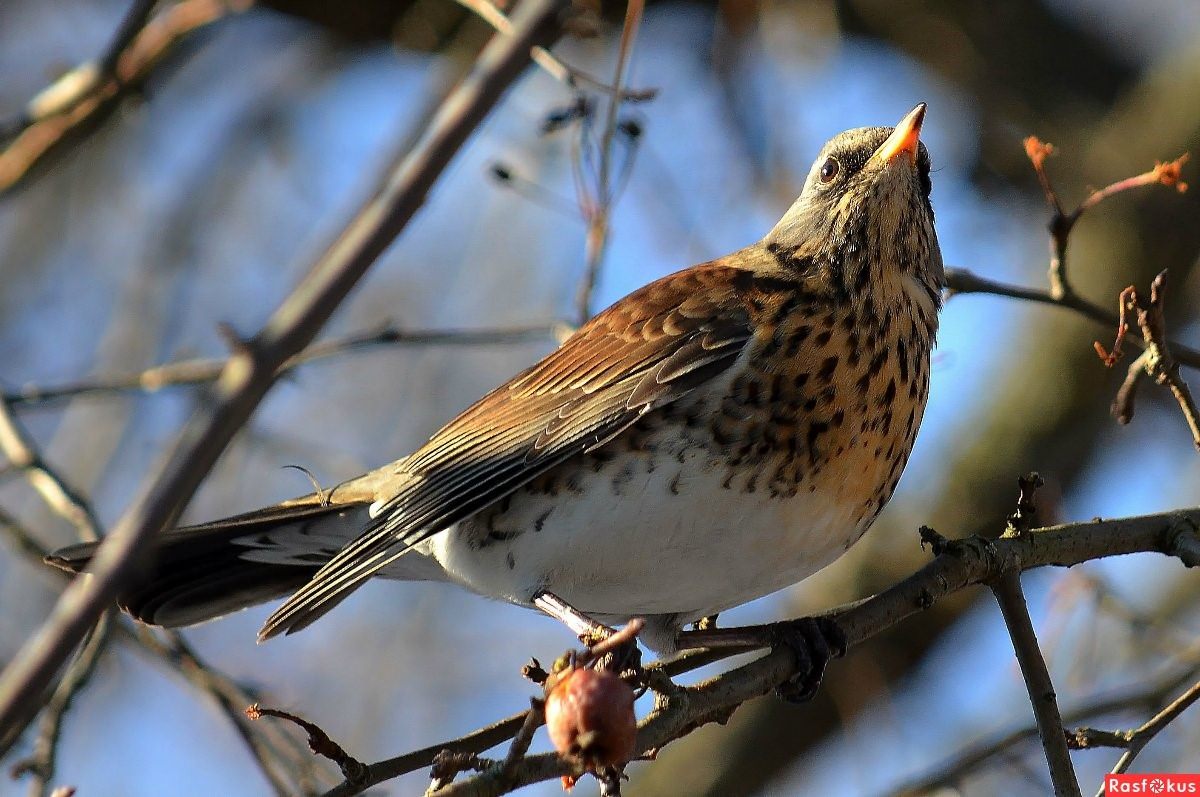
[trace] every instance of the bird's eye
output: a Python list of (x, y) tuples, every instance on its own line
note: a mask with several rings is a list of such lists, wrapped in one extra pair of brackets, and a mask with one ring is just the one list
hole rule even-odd
[(826, 184), (831, 182), (838, 176), (840, 169), (840, 165), (836, 158), (831, 156), (827, 158), (821, 167), (819, 174), (819, 178), (821, 182)]

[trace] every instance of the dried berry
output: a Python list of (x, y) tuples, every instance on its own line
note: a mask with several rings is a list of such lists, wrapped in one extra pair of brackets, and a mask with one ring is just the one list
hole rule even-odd
[(545, 709), (546, 721), (550, 737), (560, 754), (578, 760), (589, 770), (624, 764), (633, 757), (635, 750), (636, 724), (633, 690), (616, 675), (608, 671), (579, 668), (565, 673), (552, 688), (547, 698)]

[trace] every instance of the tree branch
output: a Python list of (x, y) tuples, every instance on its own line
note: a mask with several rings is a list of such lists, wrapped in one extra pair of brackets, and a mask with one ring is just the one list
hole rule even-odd
[[(1200, 560), (1191, 559), (1200, 513), (1200, 508), (1112, 520), (1096, 520), (1032, 530), (1022, 535), (992, 540), (978, 538), (949, 542), (928, 528), (922, 531), (923, 541), (934, 545), (935, 559), (911, 576), (878, 595), (825, 615), (841, 629), (849, 646), (858, 645), (951, 594), (973, 585), (990, 584), (1004, 575), (1044, 566), (1069, 566), (1104, 557), (1150, 551), (1181, 557), (1188, 566), (1200, 566)], [(681, 686), (660, 692), (655, 708), (640, 722), (637, 749), (643, 756), (707, 723), (723, 719), (745, 701), (767, 694), (796, 674), (797, 661), (787, 649), (777, 649), (756, 660), (691, 687)], [(429, 766), (442, 749), (476, 755), (512, 737), (525, 722), (525, 711), (464, 737), (367, 766), (365, 778), (354, 784), (343, 782), (323, 797), (348, 797), (391, 778)], [(437, 797), (495, 797), (525, 785), (567, 775), (583, 774), (553, 753), (522, 758), (511, 770), (502, 784), (490, 772), (464, 779), (434, 792)], [(673, 660), (647, 665), (650, 674), (674, 675), (745, 652), (740, 650), (696, 651)]]
[[(537, 324), (513, 327), (473, 329), (407, 330), (390, 324), (383, 327), (315, 343), (284, 362), (276, 371), (276, 378), (289, 373), (302, 365), (352, 351), (379, 346), (485, 346), (518, 344), (556, 336), (562, 324)], [(158, 365), (138, 373), (103, 376), (57, 386), (45, 387), (31, 385), (6, 393), (3, 400), (11, 406), (48, 403), (84, 396), (113, 395), (128, 393), (154, 393), (167, 387), (204, 385), (217, 381), (226, 363), (224, 359), (196, 358)]]
[(215, 404), (189, 422), (173, 453), (147, 492), (131, 507), (97, 551), (90, 569), (93, 578), (75, 580), (66, 588), (44, 626), (29, 639), (0, 676), (0, 734), (8, 734), (40, 696), (66, 658), (113, 599), (119, 587), (151, 545), (154, 535), (174, 522), (206, 474), (273, 384), (278, 367), (307, 345), (369, 267), (406, 226), (449, 161), (526, 65), (531, 47), (550, 43), (557, 36), (567, 0), (526, 0), (513, 18), (514, 35), (495, 37), (481, 53), (470, 75), (449, 95), (412, 151), (394, 168), (378, 194), (369, 201), (254, 338), (238, 345), (215, 386)]
[[(627, 5), (613, 79), (613, 92), (609, 97), (604, 125), (599, 146), (598, 163), (595, 186), (590, 188), (583, 176), (585, 172), (581, 163), (576, 165), (577, 191), (580, 197), (580, 208), (587, 225), (585, 244), (585, 268), (576, 295), (576, 321), (581, 325), (591, 317), (593, 296), (598, 282), (608, 244), (611, 210), (618, 194), (612, 177), (614, 155), (614, 140), (617, 129), (618, 114), (623, 103), (625, 74), (644, 11), (644, 0), (631, 0)], [(588, 146), (587, 135), (579, 150)], [(627, 158), (627, 166), (630, 162), (631, 153)], [(587, 157), (581, 151), (580, 158)], [(586, 134), (586, 119), (583, 128)]]
[[(960, 294), (988, 294), (1065, 308), (1106, 326), (1115, 328), (1119, 321), (1118, 315), (1072, 292), (1058, 299), (1046, 290), (1013, 285), (989, 279), (964, 268), (946, 268), (945, 285), (948, 299)], [(1186, 346), (1171, 339), (1169, 345), (1177, 363), (1200, 369), (1200, 350)], [(1130, 339), (1138, 345), (1145, 346), (1145, 342), (1137, 339)]]
[(1072, 763), (1055, 691), (1037, 640), (1020, 582), (1020, 572), (1012, 571), (1004, 574), (991, 587), (1001, 609), (1028, 691), (1056, 797), (1081, 797), (1080, 787)]
[(1195, 448), (1200, 452), (1200, 412), (1188, 386), (1181, 376), (1167, 336), (1165, 315), (1166, 273), (1165, 269), (1152, 280), (1149, 305), (1143, 305), (1134, 286), (1129, 286), (1120, 293), (1117, 337), (1110, 355), (1100, 343), (1095, 346), (1108, 366), (1115, 364), (1129, 327), (1125, 317), (1128, 312), (1136, 313), (1136, 321), (1146, 345), (1144, 352), (1130, 365), (1125, 379), (1114, 401), (1112, 410), (1119, 423), (1128, 424), (1133, 416), (1136, 391), (1142, 375), (1150, 376), (1159, 384), (1168, 387), (1178, 404), (1189, 428)]
[[(577, 91), (583, 86), (595, 91), (619, 98), (624, 101), (637, 103), (650, 101), (658, 95), (658, 88), (632, 89), (611, 85), (574, 67), (567, 65), (543, 47), (535, 47), (532, 54), (533, 61), (549, 75), (562, 83), (570, 90)], [(461, 5), (474, 13), (495, 30), (502, 33), (511, 33), (511, 22), (492, 0), (455, 0)]]
[(12, 412), (7, 401), (0, 400), (0, 450), (14, 467), (24, 472), (28, 480), (50, 509), (74, 526), (81, 541), (94, 542), (100, 538), (100, 525), (89, 503), (50, 466), (45, 462), (32, 439)]
[(1141, 726), (1135, 729), (1115, 732), (1098, 730), (1093, 728), (1077, 728), (1071, 735), (1071, 740), (1078, 749), (1097, 747), (1125, 747), (1125, 751), (1109, 774), (1120, 774), (1127, 771), (1136, 757), (1153, 738), (1192, 705), (1200, 699), (1200, 681), (1193, 685)]
[[(962, 749), (927, 773), (891, 791), (895, 797), (916, 797), (929, 794), (958, 783), (969, 773), (975, 771), (984, 764), (1008, 753), (1018, 746), (1038, 737), (1038, 727), (1031, 726), (989, 737)], [(1196, 663), (1192, 662), (1190, 666), (1172, 669), (1147, 686), (1117, 694), (1102, 694), (1085, 700), (1064, 714), (1065, 722), (1078, 723), (1093, 718), (1131, 710), (1157, 711), (1167, 697), (1194, 679), (1197, 673)], [(1075, 743), (1074, 738), (1069, 738), (1069, 743)]]
[(113, 108), (118, 100), (148, 77), (155, 66), (182, 39), (230, 14), (242, 12), (251, 5), (251, 0), (183, 0), (172, 5), (153, 18), (148, 18), (154, 4), (136, 0), (100, 61), (88, 61), (72, 69), (31, 100), (20, 119), (4, 124), (0, 138), (11, 139), (0, 153), (0, 195), (4, 194), (28, 174), (46, 155), (87, 124), (93, 122)]

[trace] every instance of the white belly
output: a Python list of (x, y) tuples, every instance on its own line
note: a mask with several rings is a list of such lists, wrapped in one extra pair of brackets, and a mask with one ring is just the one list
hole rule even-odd
[(433, 537), (427, 545), (452, 579), (479, 593), (526, 605), (539, 590), (548, 590), (593, 617), (621, 617), (676, 614), (691, 618), (716, 613), (801, 581), (841, 555), (869, 525), (859, 502), (851, 505), (827, 491), (810, 491), (807, 484), (792, 498), (773, 498), (765, 488), (746, 493), (737, 479), (727, 488), (728, 468), (700, 446), (665, 452), (661, 445), (657, 453), (623, 452), (600, 472), (581, 467), (571, 487), (551, 496), (518, 491), (505, 512), (490, 523), (485, 516)]

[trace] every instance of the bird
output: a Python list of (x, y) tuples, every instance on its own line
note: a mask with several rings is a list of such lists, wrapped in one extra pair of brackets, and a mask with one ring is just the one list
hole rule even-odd
[[(138, 621), (169, 628), (191, 625), (290, 594), (261, 628), (259, 641), (305, 629), (372, 577), (452, 582), (484, 596), (600, 625), (643, 619), (642, 643), (661, 653), (685, 648), (690, 624), (802, 581), (838, 558), (863, 535), (893, 494), (908, 459), (925, 410), (944, 279), (931, 202), (930, 157), (919, 137), (927, 106), (921, 102), (894, 127), (860, 127), (836, 135), (821, 148), (793, 205), (761, 240), (731, 254), (670, 274), (627, 295), (580, 327), (551, 353), (474, 403), (410, 455), (335, 486), (248, 513), (166, 532), (156, 539), (156, 553), (122, 589), (116, 602)], [(46, 561), (73, 572), (84, 571), (97, 546), (89, 542), (55, 551)], [(810, 657), (837, 655), (837, 643), (816, 650), (806, 630)]]

